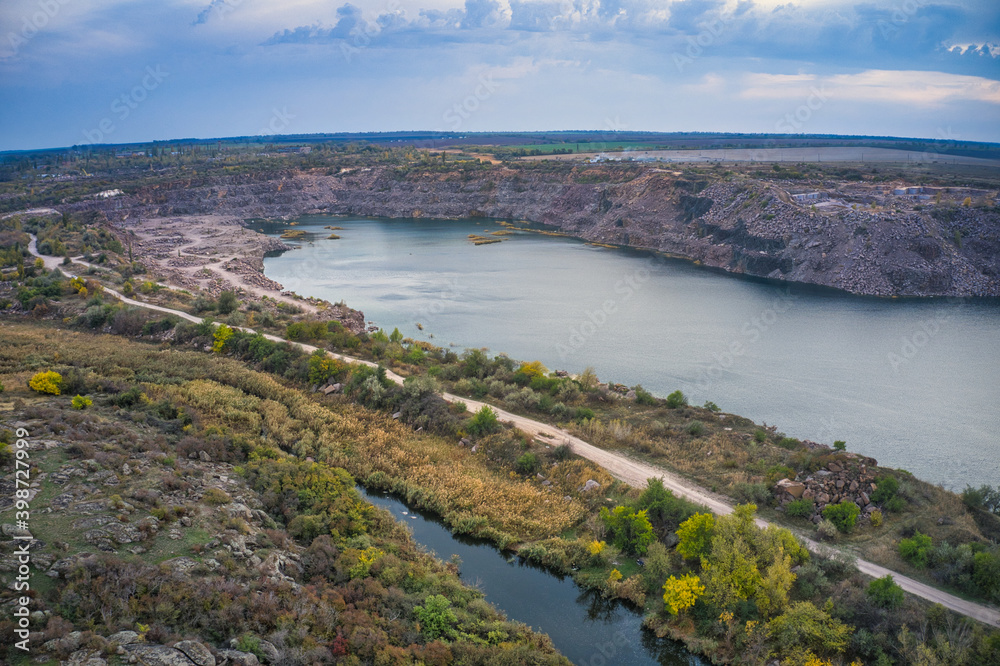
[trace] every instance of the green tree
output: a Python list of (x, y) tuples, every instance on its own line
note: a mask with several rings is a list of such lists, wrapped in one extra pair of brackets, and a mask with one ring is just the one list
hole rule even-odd
[(403, 335), (399, 330), (397, 326), (388, 337), (391, 342), (400, 343), (403, 339)]
[(236, 310), (239, 304), (235, 292), (231, 291), (223, 291), (220, 295), (218, 299), (216, 308), (218, 313), (226, 316)]
[(658, 529), (665, 528), (672, 530), (682, 522), (695, 513), (694, 506), (680, 498), (674, 496), (672, 492), (665, 488), (662, 478), (648, 478), (647, 487), (642, 493), (635, 504), (637, 509), (646, 510), (651, 523)]
[(768, 627), (778, 652), (782, 656), (799, 653), (803, 650), (809, 650), (821, 655), (834, 655), (843, 652), (847, 646), (853, 628), (838, 620), (809, 602), (798, 602), (793, 604), (783, 613), (769, 622)]
[(436, 594), (426, 597), (423, 606), (415, 606), (414, 614), (421, 625), (421, 631), (427, 639), (448, 638), (455, 634), (454, 626), (457, 622), (457, 618), (451, 607), (451, 602), (442, 595)]
[(932, 538), (918, 531), (917, 530), (912, 538), (905, 538), (900, 541), (898, 548), (899, 553), (902, 558), (911, 564), (917, 567), (923, 567), (927, 566), (928, 556), (932, 546)]
[(710, 553), (715, 524), (715, 520), (713, 515), (709, 513), (697, 513), (681, 523), (676, 533), (679, 539), (677, 550), (685, 559), (697, 559), (706, 557)]
[(637, 511), (633, 507), (623, 506), (618, 506), (610, 511), (604, 506), (600, 512), (600, 516), (609, 532), (616, 547), (631, 554), (645, 554), (649, 546), (655, 539), (651, 524), (645, 510)]

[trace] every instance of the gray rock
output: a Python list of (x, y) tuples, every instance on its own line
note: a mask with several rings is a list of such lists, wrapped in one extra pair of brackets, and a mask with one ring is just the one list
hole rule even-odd
[(135, 663), (145, 666), (193, 666), (193, 662), (183, 653), (175, 649), (160, 645), (151, 645), (143, 643), (136, 643), (125, 646), (126, 653), (135, 659)]
[(123, 646), (139, 642), (139, 636), (137, 632), (127, 630), (121, 631), (111, 635), (106, 639), (110, 643), (115, 643)]
[(102, 657), (100, 652), (95, 650), (79, 650), (70, 655), (69, 659), (62, 663), (66, 666), (107, 666), (107, 661)]
[(583, 492), (587, 492), (598, 489), (602, 486), (599, 483), (592, 479), (589, 479), (584, 485), (582, 489)]
[(274, 645), (268, 641), (264, 640), (261, 640), (258, 647), (261, 654), (261, 658), (264, 663), (272, 664), (276, 664), (280, 661), (281, 657), (280, 653)]
[(198, 456), (200, 461), (208, 463), (213, 462), (211, 457), (206, 451), (202, 450), (198, 452)]
[(174, 644), (174, 649), (178, 650), (185, 654), (192, 662), (198, 666), (216, 666), (216, 659), (205, 645), (197, 641), (185, 640)]
[(253, 654), (230, 649), (218, 651), (220, 657), (224, 658), (223, 664), (229, 666), (259, 666), (259, 659)]

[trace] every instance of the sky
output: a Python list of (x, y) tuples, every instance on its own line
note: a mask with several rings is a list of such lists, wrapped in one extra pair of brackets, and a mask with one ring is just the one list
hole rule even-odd
[(3, 0), (0, 4), (0, 150), (200, 137), (401, 130), (494, 131), (560, 130), (701, 131), (862, 134), (1000, 142), (1000, 0), (869, 0), (862, 2), (798, 0), (350, 0)]

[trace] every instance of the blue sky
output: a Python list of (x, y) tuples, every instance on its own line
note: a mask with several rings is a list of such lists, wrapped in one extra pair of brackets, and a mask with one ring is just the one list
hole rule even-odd
[(0, 5), (0, 151), (91, 143), (257, 134), (428, 129), (462, 131), (560, 129), (838, 133), (1000, 141), (1000, 2), (996, 0), (870, 0), (866, 2), (727, 0), (337, 0), (4, 0)]

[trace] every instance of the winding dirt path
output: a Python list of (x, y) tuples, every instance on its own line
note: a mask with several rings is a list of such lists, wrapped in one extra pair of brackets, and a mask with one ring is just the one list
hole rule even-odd
[[(502, 422), (509, 423), (538, 439), (551, 445), (567, 444), (572, 452), (601, 466), (618, 479), (634, 487), (645, 487), (648, 478), (661, 478), (665, 487), (680, 496), (708, 507), (714, 514), (727, 515), (733, 511), (732, 505), (725, 499), (664, 469), (598, 448), (560, 428), (508, 412), (493, 405), (443, 392), (442, 397), (449, 402), (463, 402), (470, 411), (477, 411), (487, 404)], [(951, 610), (994, 627), (1000, 627), (1000, 612), (995, 608), (963, 599), (871, 562), (858, 558), (855, 563), (861, 573), (875, 578), (892, 575), (896, 583), (909, 593), (942, 605)], [(105, 291), (127, 304), (173, 315), (199, 324), (203, 319), (187, 313), (130, 299), (106, 286)], [(810, 551), (828, 555), (843, 551), (802, 536), (796, 535)], [(321, 348), (303, 343), (292, 342), (271, 334), (263, 334), (267, 339), (277, 342), (287, 342), (311, 353)], [(376, 363), (324, 350), (331, 357), (347, 362), (377, 367)], [(52, 257), (41, 257), (47, 268), (60, 268), (60, 259)], [(402, 384), (405, 378), (387, 369), (386, 376), (397, 384)], [(36, 238), (32, 234), (28, 250), (37, 257)], [(755, 521), (763, 528), (768, 522), (759, 518)], [(246, 332), (257, 333), (251, 329), (240, 328)]]

